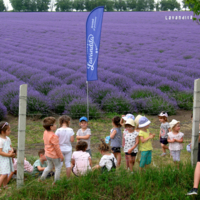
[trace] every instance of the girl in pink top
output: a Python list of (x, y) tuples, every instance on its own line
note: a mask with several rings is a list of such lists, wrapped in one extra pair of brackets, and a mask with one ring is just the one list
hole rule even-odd
[(76, 146), (76, 150), (77, 151), (73, 152), (72, 157), (71, 164), (72, 162), (72, 172), (77, 176), (83, 175), (87, 173), (88, 170), (91, 170), (92, 163), (90, 154), (86, 152), (86, 151), (88, 144), (84, 141), (79, 141)]

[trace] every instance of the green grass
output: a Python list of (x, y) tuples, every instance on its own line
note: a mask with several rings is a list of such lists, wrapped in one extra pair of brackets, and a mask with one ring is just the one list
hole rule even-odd
[(192, 188), (193, 182), (193, 176), (194, 170), (189, 163), (182, 164), (180, 166), (180, 170), (171, 165), (167, 165), (159, 168), (152, 167), (141, 173), (137, 171), (133, 174), (128, 172), (123, 169), (119, 169), (115, 172), (102, 174), (98, 171), (93, 172), (79, 178), (73, 177), (69, 180), (64, 177), (58, 182), (56, 186), (52, 187), (52, 180), (50, 179), (46, 181), (47, 184), (37, 182), (36, 180), (29, 178), (29, 183), (19, 190), (12, 188), (12, 194), (7, 194), (1, 199), (18, 200), (29, 199), (36, 200), (67, 199), (80, 200), (85, 199), (89, 200), (116, 199), (120, 200), (121, 199), (129, 200), (134, 199), (142, 200), (159, 199), (165, 200), (174, 199), (192, 199), (184, 195)]
[[(185, 150), (185, 146), (190, 142), (190, 138), (184, 137), (184, 148), (181, 152), (181, 159), (182, 163), (178, 171), (169, 155), (169, 154), (165, 157), (161, 157), (161, 149), (160, 145), (153, 149), (153, 154), (152, 163), (149, 169), (145, 172), (140, 174), (138, 171), (139, 169), (139, 164), (137, 161), (134, 166), (134, 175), (126, 171), (124, 153), (122, 153), (122, 160), (120, 168), (114, 173), (107, 175), (109, 176), (102, 175), (98, 172), (91, 173), (86, 176), (78, 178), (72, 176), (70, 180), (66, 179), (65, 167), (63, 166), (61, 174), (61, 179), (56, 187), (52, 187), (53, 178), (46, 180), (46, 184), (38, 183), (36, 179), (29, 177), (24, 186), (19, 190), (16, 189), (16, 181), (14, 180), (8, 185), (12, 187), (12, 189), (8, 191), (3, 191), (0, 195), (1, 199), (19, 200), (38, 199), (57, 199), (73, 199), (77, 200), (88, 199), (144, 199), (159, 199), (192, 199), (189, 197), (184, 196), (191, 188), (193, 184), (193, 176), (194, 170), (190, 165), (190, 154)], [(97, 149), (100, 139), (110, 134), (110, 130), (112, 127), (112, 118), (117, 115), (121, 116), (121, 114), (113, 113), (108, 113), (98, 119), (93, 119), (89, 121), (89, 126), (92, 131), (91, 143), (92, 149), (92, 160), (93, 166), (99, 163), (101, 156)], [(43, 144), (43, 134), (42, 119), (34, 119), (29, 117), (27, 118), (26, 141), (27, 150), (31, 148), (34, 155), (25, 155), (27, 160), (32, 164), (38, 158), (37, 154), (38, 150), (36, 144), (40, 143)], [(12, 132), (10, 136), (13, 146), (17, 148), (17, 118), (9, 116), (8, 122), (10, 123)], [(157, 141), (159, 137), (159, 130), (160, 124), (157, 116), (147, 116), (151, 122), (150, 131), (156, 134), (155, 140)], [(184, 134), (187, 131), (191, 132), (191, 124), (190, 119), (184, 119), (181, 130)], [(79, 120), (71, 120), (71, 126), (76, 134), (79, 127)], [(75, 142), (73, 146), (74, 149)]]

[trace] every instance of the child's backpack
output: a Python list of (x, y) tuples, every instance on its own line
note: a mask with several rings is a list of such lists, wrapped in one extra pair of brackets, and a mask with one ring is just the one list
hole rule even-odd
[[(115, 171), (116, 170), (116, 166), (114, 160), (114, 158), (109, 160), (112, 162), (112, 166), (110, 171)], [(102, 173), (107, 172), (109, 172), (106, 166), (103, 166), (101, 169), (101, 171)]]

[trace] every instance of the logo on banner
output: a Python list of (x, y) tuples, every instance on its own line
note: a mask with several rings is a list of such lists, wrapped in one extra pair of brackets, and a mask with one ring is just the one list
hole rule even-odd
[(96, 62), (98, 55), (98, 49), (96, 43), (95, 43), (93, 34), (90, 34), (87, 39), (87, 53), (88, 57), (87, 68), (92, 70), (92, 71), (94, 70), (94, 66)]

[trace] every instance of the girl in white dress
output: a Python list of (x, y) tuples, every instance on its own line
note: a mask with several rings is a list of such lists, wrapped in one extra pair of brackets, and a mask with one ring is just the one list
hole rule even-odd
[[(13, 153), (13, 150), (11, 146), (11, 141), (9, 137), (8, 137), (10, 134), (11, 133), (10, 126), (8, 123), (9, 122), (1, 122), (0, 125), (0, 176), (0, 189), (3, 183), (3, 188), (5, 189), (9, 188), (7, 186), (7, 182), (8, 174), (9, 174), (14, 171), (12, 159), (15, 155), (15, 153)], [(0, 190), (1, 192), (1, 188)]]

